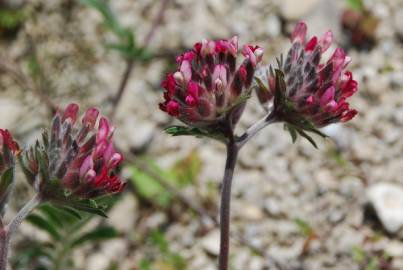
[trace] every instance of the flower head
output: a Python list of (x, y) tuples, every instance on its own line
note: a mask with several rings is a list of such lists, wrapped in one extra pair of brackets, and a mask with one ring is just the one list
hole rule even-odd
[(77, 104), (69, 104), (63, 112), (57, 111), (53, 119), (50, 131), (44, 132), (42, 142), (37, 141), (26, 153), (21, 163), (28, 180), (37, 190), (50, 199), (59, 196), (58, 191), (62, 190), (64, 195), (73, 196), (80, 198), (94, 198), (107, 194), (120, 192), (124, 186), (120, 179), (113, 171), (123, 159), (122, 155), (115, 151), (112, 140), (114, 129), (109, 123), (107, 119), (99, 115), (99, 111), (94, 108), (88, 109), (83, 116), (80, 123), (76, 123), (79, 109)]
[(19, 147), (17, 143), (15, 142), (10, 133), (7, 129), (0, 129), (0, 174), (8, 168), (14, 166), (14, 161), (15, 157), (19, 151)]
[(315, 128), (322, 127), (332, 123), (349, 121), (357, 114), (356, 110), (350, 108), (347, 99), (357, 91), (358, 83), (353, 79), (352, 72), (345, 70), (351, 59), (346, 54), (342, 48), (337, 48), (328, 60), (323, 60), (323, 55), (329, 48), (333, 40), (332, 32), (328, 31), (321, 38), (313, 37), (307, 40), (307, 27), (305, 23), (299, 22), (295, 28), (291, 36), (292, 47), (289, 51), (285, 61), (279, 60), (279, 69), (274, 72), (271, 67), (268, 76), (268, 87), (264, 87), (262, 83), (259, 83), (258, 92), (263, 91), (267, 95), (261, 95), (260, 100), (266, 103), (273, 102), (274, 108), (277, 118), (299, 128), (309, 130)]
[(231, 116), (232, 125), (238, 121), (244, 105), (245, 100), (252, 82), (254, 73), (256, 66), (262, 59), (263, 50), (257, 46), (245, 45), (241, 51), (245, 59), (239, 67), (237, 67), (238, 41), (236, 36), (229, 40), (216, 40), (218, 41), (204, 40), (194, 45), (193, 49), (177, 57), (177, 61), (178, 67), (176, 72), (168, 74), (161, 85), (165, 90), (164, 95), (165, 101), (160, 104), (160, 109), (175, 117), (187, 124), (194, 127), (210, 127), (219, 123), (229, 115)]

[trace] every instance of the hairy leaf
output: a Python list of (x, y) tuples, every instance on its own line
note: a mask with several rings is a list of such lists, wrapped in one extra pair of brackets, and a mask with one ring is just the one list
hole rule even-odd
[[(161, 185), (160, 183), (151, 176), (143, 172), (135, 167), (131, 168), (132, 175), (131, 179), (133, 184), (136, 188), (140, 196), (142, 196), (147, 199), (155, 202), (159, 205), (163, 207), (167, 207), (170, 203), (172, 199), (172, 195), (165, 189)], [(160, 173), (157, 171), (156, 169), (156, 173)]]
[(62, 206), (67, 206), (75, 209), (81, 211), (89, 213), (98, 215), (103, 217), (107, 217), (106, 213), (105, 212), (105, 207), (97, 204), (96, 201), (87, 199), (81, 200), (74, 200), (67, 198), (66, 200), (53, 202), (59, 207)]
[(311, 136), (310, 136), (305, 132), (301, 129), (297, 129), (298, 134), (305, 138), (316, 148), (318, 148), (318, 147), (316, 143)]
[(0, 212), (2, 213), (6, 204), (7, 204), (11, 190), (12, 190), (12, 185), (14, 181), (14, 169), (15, 168), (11, 167), (6, 170), (5, 170), (1, 176), (0, 181)]
[(80, 236), (72, 242), (71, 247), (76, 247), (83, 244), (90, 242), (98, 242), (118, 237), (119, 235), (118, 231), (112, 227), (108, 227), (104, 226), (105, 227), (101, 227), (95, 228), (95, 229)]
[(52, 238), (56, 240), (60, 240), (60, 235), (56, 227), (48, 220), (36, 214), (30, 214), (26, 219), (27, 221), (39, 229), (40, 229), (48, 233)]

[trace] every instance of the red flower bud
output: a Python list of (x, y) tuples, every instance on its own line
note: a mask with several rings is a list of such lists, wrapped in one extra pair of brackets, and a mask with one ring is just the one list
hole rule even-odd
[[(279, 69), (283, 77), (278, 79), (279, 73), (270, 72), (268, 75), (268, 88), (272, 93), (279, 91), (278, 95), (284, 98), (273, 99), (274, 107), (277, 111), (278, 117), (285, 121), (298, 126), (301, 122), (301, 117), (310, 122), (316, 127), (322, 127), (332, 123), (349, 121), (357, 114), (356, 110), (350, 108), (346, 100), (356, 92), (359, 84), (354, 80), (351, 72), (345, 70), (351, 59), (346, 54), (342, 48), (337, 48), (332, 55), (327, 61), (322, 61), (323, 55), (330, 46), (332, 42), (333, 36), (331, 31), (326, 32), (320, 39), (313, 37), (306, 43), (307, 28), (305, 23), (299, 22), (295, 28), (291, 36), (292, 47), (289, 51), (284, 63), (280, 62)], [(285, 88), (276, 84), (283, 79)]]
[(94, 108), (88, 109), (82, 118), (81, 124), (75, 125), (79, 107), (75, 104), (69, 104), (63, 113), (57, 112), (53, 119), (50, 137), (44, 132), (42, 142), (38, 142), (28, 150), (22, 160), (22, 165), (29, 182), (47, 199), (56, 199), (61, 194), (54, 189), (65, 189), (73, 196), (80, 198), (94, 198), (105, 194), (119, 192), (124, 185), (112, 170), (123, 160), (123, 155), (114, 151), (112, 138), (114, 129), (105, 117), (100, 117), (97, 129), (95, 128), (100, 112)]
[(0, 176), (3, 171), (10, 167), (14, 166), (14, 162), (15, 158), (19, 151), (19, 147), (17, 143), (15, 142), (10, 133), (7, 129), (0, 129)]
[(193, 49), (176, 58), (178, 66), (176, 72), (167, 75), (165, 80), (160, 84), (165, 90), (164, 96), (165, 101), (160, 104), (160, 108), (172, 116), (176, 117), (185, 123), (194, 126), (201, 126), (206, 127), (215, 125), (224, 118), (231, 109), (235, 110), (234, 106), (244, 106), (238, 102), (240, 97), (248, 93), (256, 66), (262, 59), (263, 51), (259, 46), (244, 45), (242, 52), (245, 59), (237, 70), (236, 64), (238, 49), (238, 40), (236, 36), (229, 40), (217, 40), (219, 41), (205, 40), (195, 44)]

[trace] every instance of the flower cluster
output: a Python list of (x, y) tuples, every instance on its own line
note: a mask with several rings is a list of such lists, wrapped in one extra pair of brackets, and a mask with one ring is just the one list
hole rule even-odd
[(259, 83), (259, 91), (270, 93), (265, 96), (261, 95), (261, 101), (268, 103), (273, 100), (276, 115), (281, 121), (285, 121), (298, 127), (304, 128), (300, 123), (308, 123), (312, 124), (316, 127), (322, 127), (332, 123), (349, 121), (357, 114), (356, 110), (350, 108), (346, 100), (356, 92), (358, 84), (353, 78), (352, 72), (345, 70), (351, 59), (346, 54), (342, 48), (337, 48), (327, 61), (322, 61), (323, 54), (327, 51), (333, 40), (332, 32), (328, 31), (319, 39), (315, 36), (308, 40), (306, 39), (307, 33), (307, 27), (304, 22), (299, 22), (295, 28), (291, 36), (292, 47), (289, 51), (285, 61), (279, 61), (279, 69), (274, 73), (271, 67), (268, 76), (268, 88)]
[(19, 147), (17, 143), (15, 142), (10, 133), (7, 129), (3, 130), (4, 129), (0, 129), (0, 174), (6, 170), (8, 168), (12, 167), (14, 164), (15, 155), (19, 152)]
[(57, 111), (53, 119), (50, 132), (44, 132), (42, 142), (37, 141), (35, 145), (29, 149), (21, 160), (22, 166), (28, 180), (38, 192), (42, 192), (44, 197), (51, 199), (55, 196), (59, 196), (55, 190), (62, 190), (64, 195), (66, 194), (81, 198), (95, 198), (105, 194), (120, 192), (124, 186), (119, 178), (113, 171), (123, 159), (122, 155), (114, 150), (112, 138), (114, 129), (105, 117), (99, 117), (99, 111), (94, 108), (88, 109), (82, 118), (81, 125), (76, 124), (79, 107), (75, 104), (69, 104), (63, 112)]
[(219, 123), (230, 114), (233, 125), (239, 120), (240, 114), (243, 109), (245, 102), (245, 98), (252, 83), (255, 69), (257, 64), (262, 60), (263, 50), (257, 46), (245, 45), (241, 51), (245, 59), (239, 67), (237, 67), (238, 45), (237, 36), (229, 40), (220, 40), (216, 41), (206, 40), (195, 44), (192, 50), (186, 52), (177, 58), (178, 70), (174, 73), (170, 73), (162, 83), (162, 86), (165, 90), (164, 95), (165, 101), (160, 104), (160, 108), (172, 116), (176, 117), (185, 123), (197, 127), (207, 127)]

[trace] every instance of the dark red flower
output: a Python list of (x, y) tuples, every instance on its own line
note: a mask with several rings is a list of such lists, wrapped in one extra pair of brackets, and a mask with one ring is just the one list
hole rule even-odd
[[(165, 90), (164, 95), (165, 101), (159, 105), (161, 109), (171, 115), (192, 126), (206, 126), (216, 124), (222, 120), (231, 110), (235, 111), (237, 107), (243, 106), (245, 102), (239, 102), (241, 97), (247, 94), (251, 85), (256, 66), (261, 60), (263, 51), (259, 46), (244, 45), (242, 52), (245, 58), (241, 65), (237, 67), (236, 63), (238, 51), (238, 41), (236, 36), (229, 40), (216, 40), (218, 41), (205, 40), (195, 44), (193, 49), (177, 57), (178, 68), (176, 72), (168, 74), (161, 85)], [(234, 124), (239, 118), (238, 114), (233, 121)]]

